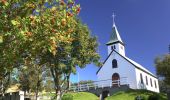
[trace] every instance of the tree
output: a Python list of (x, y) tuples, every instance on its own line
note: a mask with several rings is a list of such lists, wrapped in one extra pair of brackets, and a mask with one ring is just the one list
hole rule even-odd
[(155, 61), (157, 74), (160, 78), (161, 76), (167, 84), (170, 85), (170, 55), (166, 55), (162, 57), (158, 57)]
[(19, 79), (20, 87), (23, 91), (27, 92), (26, 91), (30, 92), (34, 92), (36, 97), (36, 100), (37, 100), (38, 95), (39, 91), (43, 90), (42, 89), (42, 84), (44, 77), (43, 79), (43, 74), (44, 74), (46, 70), (45, 71), (45, 67), (39, 66), (37, 65), (39, 64), (32, 64), (29, 66), (21, 66), (21, 68), (19, 70)]
[[(157, 74), (161, 81), (165, 82), (160, 84), (164, 84), (165, 83), (168, 88), (170, 85), (170, 55), (168, 54), (166, 55), (159, 57), (158, 56), (155, 60), (156, 70)], [(165, 85), (164, 86), (165, 88)]]
[(4, 78), (2, 79), (4, 80), (0, 80), (0, 93), (3, 94), (4, 94), (7, 88), (9, 87), (10, 83), (10, 74), (9, 74)]
[[(77, 20), (77, 23), (80, 23), (76, 26), (75, 33), (72, 35), (74, 36), (74, 40), (70, 43), (67, 45), (64, 43), (62, 43), (58, 44), (57, 49), (57, 53), (58, 54), (54, 55), (48, 53), (43, 57), (41, 58), (45, 58), (44, 61), (45, 62), (49, 65), (46, 66), (49, 66), (53, 77), (56, 88), (56, 92), (59, 96), (59, 98), (64, 94), (62, 93), (67, 92), (64, 90), (67, 90), (69, 86), (69, 82), (68, 81), (71, 73), (76, 73), (76, 66), (79, 66), (80, 68), (84, 68), (86, 64), (93, 62), (97, 64), (98, 64), (99, 56), (97, 52), (96, 54), (97, 45), (96, 38), (90, 36), (90, 33), (86, 25), (81, 24), (79, 20)], [(64, 89), (63, 87), (65, 86), (64, 84), (66, 80), (67, 81), (67, 85)]]
[[(70, 0), (66, 1), (62, 0), (30, 0), (25, 1), (21, 0), (2, 0), (0, 3), (0, 35), (1, 39), (0, 48), (0, 68), (3, 68), (0, 72), (0, 76), (3, 80), (5, 75), (11, 72), (13, 68), (16, 68), (20, 66), (27, 66), (38, 57), (41, 62), (36, 66), (40, 66), (44, 65), (49, 68), (53, 77), (54, 82), (57, 96), (58, 96), (58, 100), (60, 100), (62, 95), (68, 88), (62, 88), (66, 80), (69, 87), (69, 78), (71, 73), (76, 73), (76, 66), (84, 68), (86, 64), (92, 63), (92, 62), (97, 64), (99, 59), (99, 55), (96, 51), (97, 47), (96, 37), (91, 37), (88, 27), (79, 20), (78, 15), (80, 11), (80, 5), (75, 4), (74, 1)], [(30, 67), (33, 69), (35, 67)]]

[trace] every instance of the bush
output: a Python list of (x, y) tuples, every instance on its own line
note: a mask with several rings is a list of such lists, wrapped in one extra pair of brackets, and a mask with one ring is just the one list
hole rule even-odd
[(159, 100), (159, 95), (155, 94), (154, 95), (150, 95), (148, 98), (148, 100)]
[(146, 100), (144, 96), (137, 96), (136, 95), (135, 100)]
[(62, 98), (62, 100), (73, 100), (73, 96), (70, 94), (64, 94)]

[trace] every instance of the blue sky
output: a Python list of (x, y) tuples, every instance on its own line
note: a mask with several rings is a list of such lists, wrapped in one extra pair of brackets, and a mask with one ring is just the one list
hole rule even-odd
[[(88, 25), (92, 33), (92, 35), (94, 35), (98, 37), (99, 47), (99, 54), (101, 55), (101, 59), (103, 62), (106, 58), (108, 54), (107, 53), (107, 46), (104, 44), (109, 41), (109, 37), (111, 33), (112, 29), (112, 17), (113, 11), (116, 15), (116, 20), (115, 18), (116, 25), (123, 41), (125, 43), (126, 55), (127, 56), (142, 65), (149, 70), (155, 74), (154, 60), (157, 56), (168, 53), (168, 46), (170, 43), (170, 0), (76, 0), (77, 3), (80, 3), (82, 9), (81, 10), (80, 17), (84, 23)], [(96, 72), (99, 68), (92, 64), (86, 66), (86, 68), (77, 70), (79, 74), (79, 78), (81, 80), (97, 80)], [(71, 79), (74, 83), (78, 81), (78, 76), (74, 75)]]

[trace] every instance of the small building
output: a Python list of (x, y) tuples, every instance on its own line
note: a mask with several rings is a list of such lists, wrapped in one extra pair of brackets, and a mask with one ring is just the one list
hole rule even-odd
[[(98, 80), (100, 80), (100, 85), (105, 86), (109, 85), (108, 83), (112, 83), (110, 85), (115, 86), (120, 86), (126, 84), (128, 84), (130, 89), (144, 89), (159, 93), (159, 86), (157, 77), (152, 73), (144, 67), (133, 60), (129, 58), (125, 55), (125, 47), (124, 43), (121, 38), (116, 26), (114, 22), (113, 21), (112, 33), (110, 39), (111, 40), (107, 43), (106, 44), (108, 48), (108, 56), (101, 67), (99, 69), (96, 74), (97, 74)], [(113, 19), (114, 21), (114, 18)]]

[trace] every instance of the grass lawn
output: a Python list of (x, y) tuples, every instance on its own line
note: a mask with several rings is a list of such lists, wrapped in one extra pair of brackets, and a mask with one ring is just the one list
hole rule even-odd
[(99, 100), (99, 98), (95, 95), (91, 93), (85, 92), (78, 92), (74, 93), (67, 93), (70, 94), (73, 96), (73, 100)]
[[(122, 91), (118, 92), (111, 96), (106, 98), (105, 100), (135, 100), (135, 97), (140, 96), (144, 97), (145, 99), (143, 100), (148, 100), (148, 97), (151, 95), (155, 95), (159, 96), (159, 100), (167, 100), (167, 98), (165, 94), (161, 94), (160, 92), (160, 94), (152, 92), (145, 90), (130, 90), (126, 91)], [(65, 94), (65, 95), (69, 96), (67, 95), (71, 95), (73, 98), (73, 100), (100, 100), (98, 99), (100, 98), (95, 95), (91, 93), (85, 92), (73, 92)], [(68, 99), (63, 99), (66, 100), (70, 100)]]
[(135, 100), (135, 97), (138, 96), (142, 96), (147, 100), (150, 95), (158, 95), (160, 99), (158, 100), (167, 100), (167, 99), (166, 95), (162, 94), (159, 94), (152, 92), (144, 90), (130, 90), (128, 91), (124, 92), (126, 91), (122, 91), (118, 92), (111, 96), (106, 98), (106, 100)]

